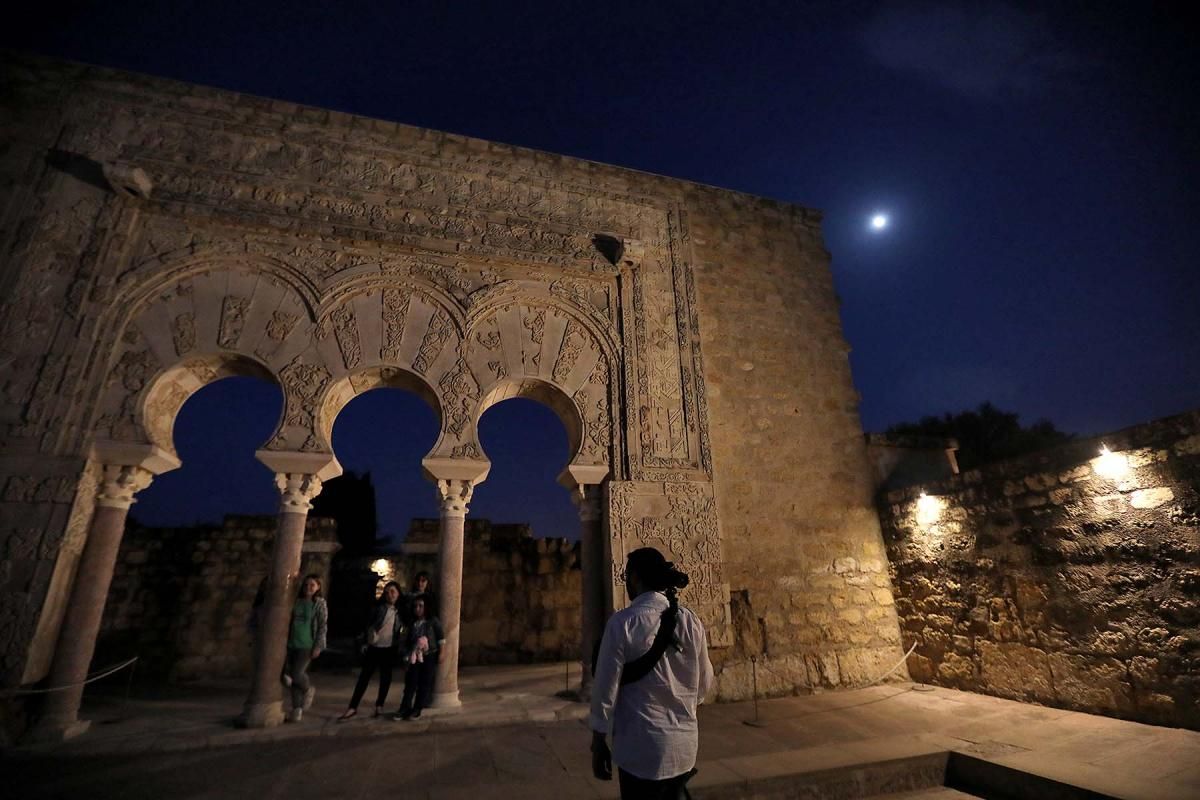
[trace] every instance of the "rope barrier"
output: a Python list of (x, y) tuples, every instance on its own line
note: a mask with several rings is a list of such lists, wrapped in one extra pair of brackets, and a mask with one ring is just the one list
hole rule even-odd
[(861, 687), (854, 688), (866, 688), (876, 684), (896, 671), (902, 665), (906, 662), (908, 658), (914, 651), (917, 645), (915, 641), (914, 643), (899, 661), (891, 668), (870, 682)]
[(87, 677), (84, 681), (68, 685), (38, 689), (19, 689), (0, 692), (0, 697), (18, 696), (51, 693), (80, 687), (109, 676), (139, 661), (137, 655), (126, 661)]

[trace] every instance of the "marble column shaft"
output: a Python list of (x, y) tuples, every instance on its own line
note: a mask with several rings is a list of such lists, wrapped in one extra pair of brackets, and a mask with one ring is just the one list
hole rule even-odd
[(49, 686), (67, 688), (47, 694), (38, 726), (49, 737), (59, 733), (66, 737), (84, 731), (88, 725), (77, 720), (84, 691), (83, 682), (87, 677), (129, 509), (136, 493), (150, 484), (154, 474), (140, 466), (106, 465), (102, 469), (102, 480), (88, 536), (82, 551), (49, 674)]
[(437, 666), (432, 707), (456, 707), (461, 705), (458, 688), (458, 669), (461, 623), (461, 604), (465, 519), (473, 488), (473, 481), (461, 479), (438, 479), (437, 484), (441, 505), (438, 584), (436, 588), (439, 598), (439, 614), (445, 638)]
[(320, 491), (321, 480), (314, 475), (299, 473), (281, 473), (275, 478), (281, 497), (278, 527), (272, 549), (271, 563), (255, 645), (255, 663), (250, 692), (238, 724), (244, 727), (268, 727), (280, 724), (283, 720), (281, 675), (286, 657), (286, 647), (292, 611), (297, 592), (303, 542), (310, 502)]
[(581, 696), (589, 696), (592, 681), (591, 666), (593, 649), (598, 643), (604, 630), (604, 545), (601, 528), (600, 486), (579, 484), (572, 495), (579, 512), (581, 524), (581, 545), (580, 550), (582, 599), (580, 653), (582, 667)]

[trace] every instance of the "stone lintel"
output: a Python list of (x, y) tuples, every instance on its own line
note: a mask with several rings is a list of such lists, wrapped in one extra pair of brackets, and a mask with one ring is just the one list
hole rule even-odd
[(599, 485), (609, 475), (609, 466), (602, 465), (569, 464), (557, 478), (557, 482), (569, 491), (575, 490), (578, 486)]
[(490, 470), (491, 462), (486, 460), (434, 457), (428, 457), (422, 460), (423, 471), (427, 479), (435, 482), (441, 480), (458, 480), (469, 481), (473, 486), (481, 483), (485, 480)]
[(323, 482), (342, 474), (342, 467), (332, 453), (261, 450), (257, 450), (254, 456), (276, 474), (298, 474), (313, 475)]
[(110, 440), (96, 440), (92, 446), (92, 457), (103, 465), (139, 467), (154, 475), (158, 475), (179, 468), (182, 464), (177, 457), (155, 445), (146, 443), (125, 442)]

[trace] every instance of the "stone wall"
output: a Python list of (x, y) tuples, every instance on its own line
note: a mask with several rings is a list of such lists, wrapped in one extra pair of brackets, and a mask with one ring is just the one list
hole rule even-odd
[[(488, 520), (468, 520), (464, 555), (460, 663), (464, 665), (546, 662), (578, 659), (581, 617), (581, 575), (579, 561), (579, 543), (559, 538), (533, 538), (527, 525), (492, 525)], [(405, 554), (335, 559), (333, 613), (365, 621), (372, 603), (386, 581), (395, 580), (407, 588), (418, 571), (426, 570), (437, 584), (437, 519), (414, 520), (405, 544)], [(360, 621), (354, 631), (364, 626)]]
[(1193, 412), (970, 471), (948, 480), (885, 493), (880, 508), (906, 646), (917, 644), (908, 666), (914, 680), (1153, 723), (1200, 728), (1200, 412)]
[[(268, 572), (276, 518), (268, 516), (229, 515), (221, 525), (178, 528), (147, 528), (130, 524), (123, 539), (93, 661), (98, 667), (138, 655), (138, 678), (192, 681), (249, 675), (252, 662), (252, 637), (248, 626), (252, 604), (262, 579)], [(327, 587), (337, 528), (331, 519), (313, 517), (308, 520), (300, 574), (321, 574)]]
[(871, 472), (857, 410), (859, 397), (853, 385), (818, 213), (781, 206), (766, 209), (739, 195), (723, 195), (694, 206), (697, 289), (709, 400), (717, 509), (721, 521), (736, 640), (729, 650), (715, 653), (720, 699), (745, 699), (751, 691), (749, 656), (758, 657), (760, 691), (770, 695), (860, 685), (884, 673), (900, 659), (899, 635), (877, 516), (873, 508)]

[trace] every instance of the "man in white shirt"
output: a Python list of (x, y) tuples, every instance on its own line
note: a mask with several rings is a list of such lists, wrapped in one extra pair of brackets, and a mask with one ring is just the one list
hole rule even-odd
[[(642, 548), (629, 554), (626, 571), (626, 585), (631, 605), (611, 616), (606, 627), (595, 666), (591, 712), (593, 771), (597, 778), (611, 781), (613, 760), (618, 767), (622, 800), (675, 799), (686, 795), (685, 783), (694, 773), (698, 744), (697, 708), (713, 684), (713, 669), (708, 656), (706, 635), (702, 623), (691, 610), (677, 606), (676, 591), (687, 586), (688, 576), (679, 571), (654, 548)], [(613, 751), (609, 750), (605, 735), (613, 734)]]

